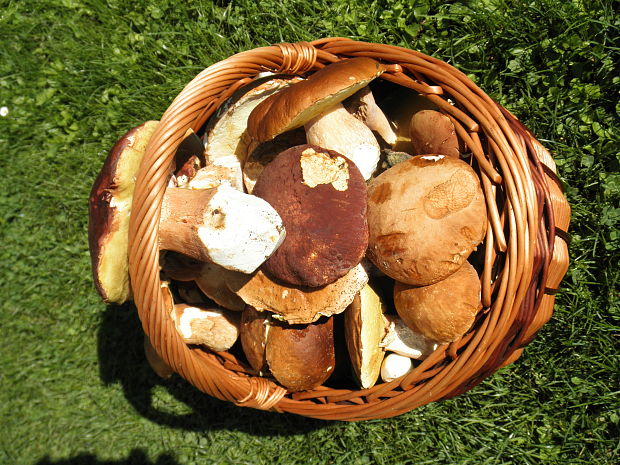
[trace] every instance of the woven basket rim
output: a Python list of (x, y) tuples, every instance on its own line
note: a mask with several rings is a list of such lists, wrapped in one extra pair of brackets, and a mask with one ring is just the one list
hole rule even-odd
[[(129, 261), (134, 300), (144, 330), (156, 351), (171, 368), (200, 390), (210, 395), (239, 405), (324, 419), (355, 420), (382, 418), (398, 415), (430, 402), (452, 397), (470, 389), (495, 371), (518, 358), (523, 348), (550, 317), (553, 310), (553, 295), (566, 271), (568, 257), (559, 256), (558, 238), (568, 230), (568, 221), (556, 222), (569, 205), (553, 185), (558, 182), (555, 165), (550, 154), (516, 118), (489, 97), (464, 74), (443, 61), (403, 47), (355, 41), (344, 38), (325, 38), (310, 42), (284, 43), (241, 52), (206, 68), (183, 89), (164, 113), (150, 141), (137, 177), (129, 233)], [(235, 357), (227, 353), (210, 353), (186, 345), (177, 333), (166, 307), (159, 270), (158, 227), (161, 206), (176, 148), (189, 128), (198, 131), (226, 98), (261, 72), (304, 74), (341, 59), (365, 55), (394, 66), (380, 78), (424, 95), (448, 115), (472, 152), (487, 201), (489, 225), (484, 245), (485, 266), (482, 275), (484, 309), (475, 329), (459, 340), (439, 347), (433, 354), (403, 378), (365, 390), (338, 389), (322, 386), (311, 391), (291, 394), (272, 380), (249, 375)]]

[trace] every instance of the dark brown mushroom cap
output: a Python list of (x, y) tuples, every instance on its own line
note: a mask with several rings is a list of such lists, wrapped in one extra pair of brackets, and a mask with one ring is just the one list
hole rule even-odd
[(302, 391), (312, 389), (320, 385), (329, 378), (335, 367), (335, 356), (333, 326), (333, 318), (326, 318), (315, 323), (306, 325), (289, 325), (282, 323), (275, 323), (270, 327), (267, 338), (266, 359), (271, 373), (277, 381), (290, 391)]
[(275, 278), (290, 284), (314, 287), (326, 285), (343, 276), (360, 262), (367, 248), (368, 238), (366, 186), (363, 178), (355, 164), (336, 152), (309, 145), (302, 145), (283, 151), (264, 169), (256, 183), (253, 194), (264, 199), (273, 206), (282, 219), (287, 235), (284, 241), (271, 257), (263, 264), (263, 270)]
[(89, 198), (89, 215), (88, 236), (94, 282), (97, 289), (104, 302), (124, 303), (131, 295), (128, 270), (128, 227), (133, 195), (135, 178), (144, 154), (146, 150), (146, 146), (158, 123), (157, 121), (150, 121), (130, 130), (122, 136), (110, 151), (99, 174), (94, 183)]
[(378, 62), (368, 57), (357, 57), (330, 64), (312, 74), (308, 78), (274, 94), (259, 104), (248, 117), (247, 134), (258, 143), (269, 140), (282, 133), (301, 126), (330, 107), (350, 96), (384, 72), (385, 68)]

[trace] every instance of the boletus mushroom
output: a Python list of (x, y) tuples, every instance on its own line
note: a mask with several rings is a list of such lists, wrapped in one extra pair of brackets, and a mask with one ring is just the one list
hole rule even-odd
[(464, 148), (458, 137), (453, 123), (447, 115), (438, 111), (432, 110), (423, 110), (414, 114), (410, 123), (410, 133), (413, 150), (413, 155), (436, 154), (440, 154), (450, 157), (459, 158), (461, 152)]
[(368, 242), (368, 227), (366, 219), (367, 202), (365, 181), (355, 165), (339, 153), (316, 146), (304, 145), (291, 148), (281, 153), (263, 170), (254, 187), (253, 194), (268, 202), (281, 217), (287, 233), (286, 239), (261, 268), (268, 274), (288, 284), (299, 286), (319, 287), (333, 282), (343, 276), (359, 263), (364, 255)]
[(482, 307), (481, 300), (481, 284), (475, 268), (466, 261), (458, 270), (443, 280), (427, 286), (417, 287), (396, 282), (394, 288), (394, 304), (399, 315), (408, 327), (429, 339), (442, 343), (454, 341), (464, 335), (472, 326), (476, 316)]
[(325, 318), (312, 324), (302, 325), (290, 325), (272, 319), (268, 312), (259, 312), (248, 305), (242, 315), (240, 340), (245, 354), (251, 366), (258, 372), (265, 375), (270, 373), (280, 384), (292, 392), (308, 390), (319, 386), (329, 378), (335, 367), (335, 357), (333, 327), (333, 318)]
[(353, 268), (342, 277), (331, 283), (322, 287), (314, 288), (286, 284), (271, 278), (260, 270), (251, 275), (245, 275), (238, 273), (229, 276), (226, 285), (247, 304), (261, 311), (268, 311), (277, 319), (293, 324), (305, 324), (317, 321), (321, 316), (329, 316), (343, 312), (368, 281), (368, 275), (361, 264)]
[(270, 96), (254, 108), (247, 119), (247, 133), (258, 144), (272, 139), (279, 134), (302, 126), (312, 119), (353, 94), (365, 86), (385, 71), (385, 66), (370, 58), (364, 57), (356, 57), (330, 64), (310, 75), (307, 79), (298, 82)]
[(486, 206), (483, 192), (476, 173), (465, 161), (441, 155), (425, 155), (415, 157), (397, 164), (373, 179), (368, 188), (369, 259), (385, 274), (400, 282), (418, 286), (432, 284), (445, 278), (459, 269), (477, 245), (483, 240), (487, 225)]

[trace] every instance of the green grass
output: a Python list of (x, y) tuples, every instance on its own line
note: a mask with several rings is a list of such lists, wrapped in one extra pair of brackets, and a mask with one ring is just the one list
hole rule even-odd
[[(361, 2), (277, 1), (153, 2), (52, 0), (0, 0), (0, 105), (10, 112), (0, 119), (0, 424), (0, 464), (295, 464), (324, 463), (363, 464), (617, 464), (620, 422), (618, 341), (620, 317), (618, 301), (620, 230), (619, 18), (610, 1), (460, 2), (378, 0)], [(86, 238), (88, 193), (107, 151), (122, 132), (148, 119), (157, 119), (180, 89), (200, 70), (236, 52), (275, 42), (305, 40), (326, 36), (340, 36), (406, 46), (442, 58), (466, 72), (488, 93), (517, 115), (553, 151), (573, 209), (571, 263), (553, 318), (515, 364), (499, 372), (462, 397), (425, 406), (395, 419), (347, 424), (241, 409), (202, 395), (180, 379), (160, 382), (150, 371), (142, 356), (139, 324), (133, 306), (105, 307), (92, 287)]]

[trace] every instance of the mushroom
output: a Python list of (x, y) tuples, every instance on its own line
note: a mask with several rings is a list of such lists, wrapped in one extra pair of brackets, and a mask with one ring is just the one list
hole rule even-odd
[(458, 159), (463, 148), (461, 143), (456, 133), (454, 125), (448, 116), (438, 111), (432, 110), (423, 110), (414, 114), (411, 120), (409, 128), (414, 155), (433, 154), (440, 154)]
[(286, 321), (291, 324), (306, 324), (316, 321), (322, 316), (329, 316), (343, 312), (368, 281), (368, 277), (362, 265), (358, 265), (336, 281), (320, 288), (312, 288), (282, 284), (272, 279), (260, 270), (252, 275), (234, 274), (227, 283), (229, 289), (237, 294), (244, 302), (260, 311), (269, 311), (275, 319)]
[(384, 356), (384, 349), (379, 345), (386, 334), (387, 321), (384, 316), (384, 306), (379, 296), (368, 283), (359, 293), (344, 313), (344, 329), (347, 346), (353, 369), (359, 384), (364, 389), (372, 387), (379, 377), (381, 366)]
[(131, 211), (135, 179), (147, 144), (159, 121), (149, 121), (130, 130), (121, 137), (111, 150), (91, 190), (89, 201), (89, 215), (88, 236), (94, 282), (97, 290), (104, 302), (123, 303), (131, 297), (131, 290), (129, 281), (128, 240), (129, 215)]
[(373, 94), (369, 86), (365, 86), (343, 102), (344, 107), (355, 117), (364, 123), (371, 130), (378, 133), (383, 140), (390, 145), (394, 145), (397, 141), (397, 136), (391, 124), (385, 114), (377, 104)]
[(481, 300), (481, 286), (479, 278), (474, 268), (466, 261), (462, 267), (442, 281), (426, 286), (416, 287), (396, 282), (394, 288), (394, 304), (399, 315), (408, 327), (428, 338), (439, 343), (445, 343), (455, 341), (466, 333), (474, 323), (475, 317), (482, 307)]
[(240, 312), (244, 309), (245, 305), (242, 299), (228, 288), (227, 283), (235, 278), (239, 279), (238, 276), (247, 276), (239, 272), (228, 270), (220, 266), (213, 263), (203, 262), (198, 261), (186, 256), (172, 252), (167, 252), (163, 260), (163, 273), (169, 278), (182, 283), (189, 282), (194, 282), (198, 289), (218, 305), (226, 309)]
[(369, 127), (349, 113), (342, 104), (336, 104), (325, 112), (314, 118), (305, 124), (306, 136), (308, 144), (312, 144), (327, 149), (333, 150), (340, 153), (355, 163), (365, 180), (369, 179), (376, 170), (380, 157), (380, 147), (375, 137)]
[(225, 351), (231, 348), (237, 340), (239, 332), (239, 318), (235, 315), (218, 308), (202, 307), (185, 304), (176, 304), (172, 313), (172, 317), (178, 332), (187, 344), (192, 344), (203, 345), (209, 349), (216, 352)]
[(264, 169), (254, 187), (253, 194), (267, 201), (279, 213), (288, 234), (283, 243), (264, 264), (262, 269), (271, 276), (291, 285), (317, 287), (331, 283), (343, 276), (360, 262), (367, 248), (368, 228), (366, 220), (366, 186), (363, 178), (356, 166), (339, 153), (310, 145), (304, 145), (291, 148), (281, 153)]
[(273, 94), (300, 80), (300, 78), (296, 78), (269, 75), (239, 89), (228, 101), (221, 105), (215, 116), (208, 124), (204, 138), (206, 159), (209, 164), (223, 164), (227, 166), (236, 166), (240, 169), (247, 156), (251, 139), (247, 136), (246, 129), (249, 114), (263, 101)]
[(302, 126), (312, 119), (353, 94), (384, 72), (386, 68), (378, 62), (370, 58), (364, 57), (357, 57), (343, 60), (326, 66), (311, 75), (306, 79), (281, 90), (260, 103), (250, 114), (247, 121), (247, 133), (258, 144), (272, 139), (279, 134)]
[(225, 184), (214, 188), (202, 190), (194, 190), (168, 187), (162, 204), (159, 231), (160, 248), (186, 254), (198, 260), (212, 262), (230, 270), (252, 273), (279, 247), (285, 236), (285, 229), (277, 212), (266, 201), (251, 195), (245, 194)]
[[(256, 197), (244, 194), (226, 185), (221, 185), (211, 189), (197, 190), (170, 187), (165, 191), (159, 226), (160, 248), (184, 253), (202, 261), (211, 261), (231, 269), (249, 273), (254, 271), (283, 241), (285, 233), (280, 217), (268, 203)], [(136, 174), (146, 149), (146, 145), (157, 123), (149, 122), (126, 133), (111, 150), (93, 187), (89, 202), (89, 244), (96, 287), (105, 302), (123, 303), (130, 297), (128, 266), (128, 226)]]
[(387, 333), (379, 345), (385, 350), (414, 359), (423, 359), (430, 355), (438, 346), (437, 342), (429, 339), (420, 333), (414, 331), (406, 325), (402, 319), (395, 315), (385, 315), (389, 323)]
[(258, 312), (249, 305), (242, 314), (241, 333), (241, 344), (247, 359), (256, 371), (264, 375), (270, 374), (282, 385), (292, 392), (308, 390), (317, 387), (327, 380), (335, 368), (335, 356), (332, 318), (326, 318), (312, 324), (302, 325), (289, 325), (273, 320), (267, 312)]
[(398, 281), (417, 286), (427, 285), (442, 280), (458, 269), (484, 237), (487, 225), (486, 206), (480, 182), (474, 170), (465, 161), (441, 155), (426, 155), (415, 157), (397, 164), (373, 179), (368, 188), (368, 206), (369, 246), (367, 256), (385, 274)]
[(405, 375), (411, 371), (413, 367), (412, 359), (411, 358), (394, 353), (389, 353), (383, 360), (380, 372), (381, 378), (384, 382), (390, 382)]

